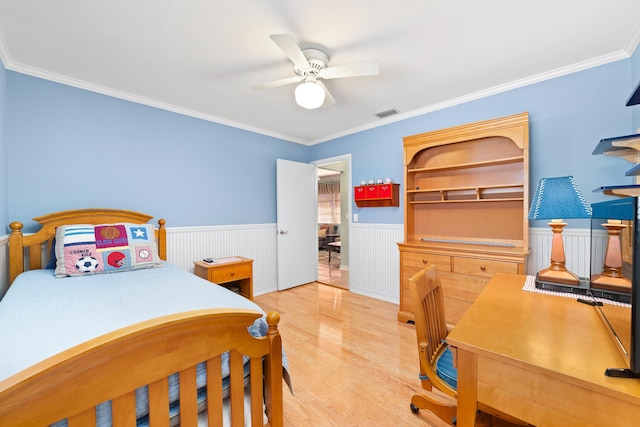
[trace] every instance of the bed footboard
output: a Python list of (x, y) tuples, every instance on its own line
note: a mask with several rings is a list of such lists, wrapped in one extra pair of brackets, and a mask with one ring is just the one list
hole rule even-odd
[(281, 427), (283, 422), (282, 367), (282, 345), (277, 326), (279, 315), (274, 312), (267, 314), (268, 331), (266, 337), (254, 338), (246, 329), (263, 314), (249, 310), (211, 309), (194, 311), (157, 318), (112, 332), (60, 353), (0, 382), (0, 425), (23, 426), (45, 426), (66, 418), (70, 427), (96, 425), (95, 407), (103, 402), (111, 400), (113, 427), (136, 425), (135, 389), (145, 385), (149, 385), (149, 425), (154, 426), (169, 426), (168, 376), (179, 372), (180, 384), (180, 421), (183, 426), (197, 425), (198, 413), (196, 393), (196, 365), (203, 362), (207, 363), (207, 415), (210, 426), (222, 425), (222, 396), (221, 355), (229, 351), (231, 426), (244, 426), (244, 377), (243, 356), (249, 356), (252, 426), (263, 426), (264, 402), (270, 426)]

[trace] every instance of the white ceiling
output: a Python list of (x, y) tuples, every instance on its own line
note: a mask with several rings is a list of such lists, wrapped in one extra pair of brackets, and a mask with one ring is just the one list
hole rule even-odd
[[(297, 0), (106, 0), (0, 0), (0, 56), (7, 69), (308, 145), (538, 81), (631, 56), (640, 39), (640, 0), (327, 0), (314, 2)], [(376, 58), (380, 66), (380, 75), (324, 81), (338, 103), (328, 108), (307, 111), (294, 103), (295, 84), (258, 92), (249, 86), (294, 75), (291, 62), (268, 36), (283, 33), (293, 35), (302, 48), (313, 47), (325, 51), (332, 66)], [(374, 114), (394, 107), (400, 114), (381, 120)]]

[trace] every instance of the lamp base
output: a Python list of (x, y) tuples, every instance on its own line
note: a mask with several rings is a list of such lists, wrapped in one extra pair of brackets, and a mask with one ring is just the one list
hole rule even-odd
[(594, 287), (601, 289), (614, 291), (621, 292), (631, 293), (632, 288), (632, 284), (630, 280), (624, 277), (610, 277), (606, 275), (602, 274), (591, 275), (591, 282)]
[(565, 269), (557, 269), (552, 267), (545, 269), (539, 271), (537, 275), (541, 281), (556, 283), (560, 283), (566, 285), (580, 286), (580, 278), (573, 273)]
[(558, 292), (579, 294), (580, 295), (587, 295), (589, 291), (590, 286), (590, 282), (588, 278), (578, 278), (578, 285), (569, 284), (565, 284), (557, 282), (553, 282), (545, 280), (544, 278), (540, 277), (540, 273), (537, 273), (535, 281), (535, 287), (539, 289), (543, 289)]
[(536, 288), (550, 291), (573, 294), (580, 295), (587, 295), (619, 302), (629, 304), (631, 303), (631, 294), (627, 292), (621, 292), (611, 291), (590, 287), (590, 282), (589, 278), (580, 278), (579, 286), (567, 285), (559, 283), (548, 282), (541, 280), (536, 274), (535, 285)]

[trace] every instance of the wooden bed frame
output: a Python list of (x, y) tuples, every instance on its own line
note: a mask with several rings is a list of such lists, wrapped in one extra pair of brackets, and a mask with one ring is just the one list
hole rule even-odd
[[(242, 426), (244, 421), (243, 355), (250, 357), (250, 383), (253, 426), (263, 426), (263, 401), (270, 427), (280, 427), (283, 423), (282, 368), (282, 345), (277, 326), (280, 316), (273, 311), (267, 315), (268, 331), (266, 337), (254, 338), (246, 330), (262, 313), (250, 310), (224, 309), (210, 309), (170, 315), (133, 325), (95, 338), (38, 363), (0, 382), (0, 425), (47, 425), (68, 417), (69, 427), (95, 425), (96, 416), (95, 405), (112, 400), (113, 426), (135, 426), (135, 390), (144, 385), (149, 385), (150, 426), (169, 426), (169, 410), (167, 377), (178, 371), (180, 376), (180, 425), (185, 426), (197, 425), (196, 364), (207, 361), (207, 414), (210, 427), (222, 425), (222, 380), (220, 376), (220, 355), (228, 351), (231, 376), (230, 397), (232, 426)], [(56, 227), (68, 224), (97, 224), (123, 222), (146, 223), (152, 216), (124, 210), (88, 209), (61, 212), (35, 218), (43, 227), (33, 235), (22, 235), (22, 223), (12, 222), (9, 240), (9, 262), (10, 284), (22, 271), (43, 268), (49, 255)], [(166, 236), (165, 221), (161, 218), (156, 232), (160, 258), (166, 261)]]

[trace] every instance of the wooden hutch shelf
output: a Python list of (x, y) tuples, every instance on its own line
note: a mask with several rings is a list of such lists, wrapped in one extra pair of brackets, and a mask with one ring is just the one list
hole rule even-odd
[(529, 252), (528, 239), (528, 113), (474, 123), (416, 135), (404, 138), (405, 186), (405, 242), (399, 242), (401, 281), (399, 321), (413, 320), (413, 311), (409, 298), (408, 279), (429, 264), (435, 264), (442, 283), (448, 324), (455, 324), (496, 271), (524, 274), (526, 258)]
[(485, 161), (467, 163), (465, 164), (448, 165), (436, 167), (429, 167), (419, 168), (407, 170), (407, 174), (411, 174), (425, 172), (441, 171), (448, 170), (456, 170), (468, 168), (474, 168), (482, 166), (500, 165), (503, 164), (523, 162), (523, 156), (516, 157), (499, 159), (493, 159)]

